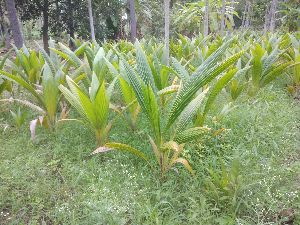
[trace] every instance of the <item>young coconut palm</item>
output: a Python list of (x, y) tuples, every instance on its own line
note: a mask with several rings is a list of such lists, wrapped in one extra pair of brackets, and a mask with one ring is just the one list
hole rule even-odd
[(62, 85), (59, 86), (60, 91), (62, 92), (64, 96), (83, 118), (85, 123), (89, 125), (94, 131), (96, 136), (97, 146), (103, 146), (107, 141), (108, 135), (110, 130), (112, 126), (113, 121), (109, 121), (109, 114), (110, 100), (112, 93), (115, 81), (115, 79), (106, 90), (105, 82), (100, 82), (95, 73), (93, 73), (92, 78), (90, 89), (88, 94), (76, 83), (68, 76), (66, 78), (69, 89)]
[(126, 105), (128, 113), (123, 114), (129, 125), (132, 130), (136, 130), (136, 124), (139, 113), (141, 108), (136, 98), (133, 87), (130, 84), (130, 82), (125, 74), (124, 67), (116, 68), (107, 60), (107, 64), (110, 69), (111, 73), (113, 73), (115, 77), (118, 77), (119, 85), (122, 94), (123, 100)]
[[(196, 114), (203, 100), (207, 90), (201, 92), (200, 89), (225, 71), (239, 59), (243, 52), (238, 53), (221, 62), (224, 52), (230, 45), (233, 41), (227, 41), (204, 61), (202, 65), (188, 78), (184, 84), (181, 84), (176, 97), (172, 105), (171, 110), (167, 119), (167, 125), (163, 130), (161, 122), (163, 118), (161, 114), (162, 109), (158, 103), (159, 97), (156, 92), (152, 74), (151, 71), (142, 68), (147, 68), (146, 61), (137, 57), (137, 64), (141, 64), (136, 71), (126, 60), (120, 59), (120, 67), (124, 67), (125, 74), (134, 90), (137, 99), (144, 113), (146, 114), (152, 130), (152, 134), (149, 138), (154, 155), (160, 168), (160, 174), (163, 179), (166, 173), (176, 164), (180, 162), (189, 172), (194, 173), (189, 163), (186, 159), (180, 157), (186, 143), (200, 136), (209, 129), (205, 127), (195, 127), (189, 128), (189, 125)], [(115, 143), (108, 143), (103, 147), (99, 148), (92, 153), (94, 154), (104, 152), (114, 149), (118, 150), (129, 151), (145, 159), (148, 159), (142, 152), (132, 147), (125, 144)], [(160, 95), (164, 94), (164, 91), (160, 91)], [(166, 93), (171, 91), (167, 88)], [(142, 49), (137, 48), (137, 52)]]
[(284, 60), (281, 56), (282, 56), (283, 51), (277, 48), (272, 49), (269, 54), (267, 50), (257, 43), (252, 50), (252, 80), (253, 88), (250, 92), (250, 94), (254, 94), (258, 89), (264, 87), (278, 77), (284, 74), (287, 69), (293, 65), (293, 61), (288, 61)]
[(296, 94), (296, 96), (300, 88), (300, 40), (297, 39), (295, 35), (290, 34), (289, 36), (292, 45), (290, 46), (284, 56), (289, 61), (294, 61), (292, 62), (296, 65), (292, 68), (291, 67), (290, 76), (290, 82), (288, 86), (288, 91), (292, 94)]
[(64, 73), (60, 70), (56, 71), (52, 64), (51, 66), (45, 63), (41, 77), (41, 85), (36, 84), (31, 82), (27, 79), (19, 75), (15, 75), (8, 73), (4, 71), (0, 71), (0, 76), (1, 76), (16, 83), (29, 92), (36, 100), (36, 102), (31, 102), (26, 100), (16, 99), (8, 99), (7, 101), (17, 102), (24, 105), (29, 107), (34, 110), (39, 112), (42, 115), (37, 119), (31, 121), (30, 128), (33, 140), (35, 136), (35, 130), (37, 123), (51, 129), (53, 129), (56, 122), (57, 110), (60, 99), (60, 93), (58, 88), (59, 84), (64, 80)]
[[(10, 81), (8, 80), (2, 79), (0, 76), (0, 97), (1, 95), (4, 91), (6, 91), (11, 92), (12, 90), (12, 85)], [(4, 67), (5, 63), (8, 58), (10, 52), (9, 52), (3, 57), (4, 58), (0, 60), (0, 69), (1, 71)]]
[(24, 45), (22, 49), (18, 49), (14, 47), (16, 55), (16, 58), (14, 62), (8, 61), (8, 65), (12, 68), (12, 73), (14, 74), (18, 74), (22, 76), (27, 78), (29, 82), (38, 84), (39, 81), (42, 74), (42, 69), (44, 65), (45, 64), (44, 59), (41, 53), (34, 50), (29, 50)]
[[(11, 67), (12, 73), (0, 70), (0, 77), (12, 81), (29, 92), (35, 99), (35, 102), (21, 99), (15, 99), (11, 98), (2, 100), (3, 101), (16, 102), (24, 105), (40, 113), (40, 117), (30, 122), (30, 127), (32, 139), (35, 137), (35, 129), (38, 124), (50, 129), (53, 130), (57, 121), (58, 106), (61, 100), (61, 94), (58, 88), (59, 85), (65, 81), (65, 63), (60, 63), (59, 59), (56, 58), (56, 55), (48, 55), (44, 50), (40, 48), (40, 53), (38, 57), (33, 51), (29, 51), (25, 48), (22, 50), (18, 50), (17, 55), (17, 63), (8, 62), (8, 67)], [(78, 68), (69, 76), (76, 77), (80, 74), (82, 68)], [(44, 66), (36, 66), (35, 63), (40, 63)]]

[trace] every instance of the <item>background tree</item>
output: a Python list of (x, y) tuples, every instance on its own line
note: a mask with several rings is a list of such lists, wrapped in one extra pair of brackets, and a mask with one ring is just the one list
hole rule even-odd
[(9, 26), (9, 22), (5, 14), (6, 10), (4, 1), (1, 1), (0, 4), (0, 47), (4, 45), (5, 45), (6, 48), (9, 48), (10, 46), (10, 41)]
[[(234, 4), (232, 8), (229, 4), (227, 7), (225, 0), (221, 0), (217, 1), (213, 0), (207, 0), (210, 2), (204, 1), (198, 1), (190, 3), (182, 4), (178, 4), (174, 14), (173, 13), (174, 20), (173, 25), (176, 29), (176, 32), (184, 34), (188, 36), (192, 36), (196, 35), (200, 32), (208, 33), (208, 31), (215, 33), (224, 33), (225, 29), (232, 30), (235, 24), (234, 17), (237, 13), (236, 14)], [(205, 28), (208, 22), (208, 28)], [(206, 11), (205, 7), (209, 10), (210, 11)], [(205, 18), (207, 14), (209, 18)], [(210, 7), (206, 7), (208, 5)]]
[(87, 0), (88, 4), (89, 19), (90, 23), (91, 35), (92, 40), (94, 43), (96, 39), (95, 38), (94, 22), (93, 17), (92, 7), (92, 3), (91, 0)]
[(13, 0), (6, 0), (6, 8), (7, 8), (10, 25), (12, 31), (14, 42), (17, 48), (21, 48), (22, 47), (24, 43), (23, 36), (21, 29), (21, 26), (18, 18), (17, 11), (15, 5), (15, 1)]
[(221, 15), (221, 27), (220, 25), (221, 30), (221, 34), (222, 36), (224, 35), (225, 25), (225, 13), (226, 7), (225, 9), (226, 5), (226, 0), (222, 0), (222, 4)]
[[(86, 0), (43, 0), (43, 3), (39, 0), (16, 0), (17, 6), (21, 16), (22, 21), (26, 22), (32, 20), (37, 21), (42, 17), (43, 24), (41, 29), (44, 42), (44, 48), (48, 51), (48, 41), (50, 37), (53, 38), (62, 39), (62, 35), (66, 33), (73, 39), (76, 35), (81, 38), (86, 39), (91, 35), (90, 26)], [(106, 38), (111, 39), (117, 38), (118, 34), (118, 28), (120, 21), (122, 9), (125, 5), (124, 3), (118, 0), (94, 0), (92, 3), (94, 14), (95, 39), (102, 40)]]
[(129, 0), (129, 5), (130, 19), (131, 41), (134, 42), (135, 42), (137, 33), (137, 23), (136, 19), (135, 4), (135, 0)]
[(273, 32), (274, 32), (276, 24), (276, 17), (278, 4), (278, 0), (272, 0), (270, 10), (270, 31)]
[(248, 28), (250, 26), (251, 20), (250, 22), (252, 8), (251, 3), (251, 2), (247, 0), (245, 5), (245, 9), (243, 13), (242, 21), (242, 25), (240, 25), (244, 28)]
[(285, 29), (290, 32), (296, 31), (299, 29), (300, 25), (300, 7), (299, 0), (286, 0), (288, 1), (281, 2), (280, 5), (281, 6), (279, 12), (281, 16), (280, 19), (283, 29)]
[(49, 36), (49, 18), (52, 18), (52, 12), (50, 11), (51, 7), (54, 2), (49, 2), (49, 0), (16, 0), (17, 7), (19, 11), (21, 16), (21, 20), (25, 22), (31, 20), (36, 21), (40, 18), (42, 18), (42, 26), (41, 31), (42, 29), (42, 36), (44, 47), (44, 48), (48, 53), (49, 49), (49, 43), (48, 45)]
[(169, 51), (170, 33), (170, 0), (164, 0), (164, 6), (165, 24), (165, 50), (166, 64), (169, 65)]
[(204, 23), (204, 36), (207, 36), (209, 33), (209, 0), (205, 0), (205, 8)]

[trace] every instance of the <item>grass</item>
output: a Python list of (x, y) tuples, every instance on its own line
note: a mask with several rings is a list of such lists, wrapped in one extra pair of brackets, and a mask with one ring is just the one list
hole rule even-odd
[[(190, 161), (197, 174), (193, 178), (183, 168), (178, 167), (176, 171), (171, 171), (164, 182), (160, 181), (155, 171), (134, 156), (117, 152), (110, 152), (93, 157), (89, 157), (95, 146), (95, 141), (92, 133), (77, 123), (60, 124), (53, 135), (42, 129), (38, 129), (36, 142), (29, 141), (30, 134), (26, 125), (19, 131), (14, 126), (9, 112), (2, 113), (0, 120), (1, 131), (0, 136), (0, 224), (171, 224), (278, 224), (280, 219), (285, 219), (284, 210), (291, 212), (286, 217), (295, 217), (294, 224), (300, 224), (300, 201), (299, 197), (300, 175), (300, 135), (299, 128), (300, 103), (295, 101), (280, 88), (270, 87), (265, 89), (253, 99), (241, 98), (234, 109), (225, 117), (219, 120), (210, 117), (209, 127), (220, 128), (225, 127), (226, 131), (217, 137), (205, 136), (198, 142), (188, 145), (184, 154)], [(142, 150), (146, 153), (151, 151), (147, 138), (148, 131), (142, 115), (136, 132), (132, 133), (126, 123), (120, 119), (111, 132), (111, 139), (130, 144)], [(213, 116), (219, 111), (217, 104)], [(8, 127), (4, 129), (6, 123)]]

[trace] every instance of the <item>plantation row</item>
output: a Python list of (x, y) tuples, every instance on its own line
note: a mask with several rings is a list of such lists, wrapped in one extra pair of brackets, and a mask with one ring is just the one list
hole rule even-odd
[[(25, 105), (38, 112), (40, 116), (30, 123), (31, 135), (34, 140), (36, 127), (40, 125), (54, 132), (57, 123), (64, 121), (79, 121), (90, 127), (97, 140), (97, 148), (93, 154), (114, 150), (118, 150), (130, 152), (147, 161), (154, 157), (159, 165), (161, 178), (176, 164), (180, 163), (193, 174), (193, 170), (187, 160), (180, 157), (185, 145), (199, 138), (205, 133), (217, 136), (222, 130), (214, 130), (205, 126), (209, 113), (217, 97), (221, 92), (230, 97), (230, 101), (218, 106), (224, 115), (229, 112), (236, 99), (242, 94), (253, 96), (262, 88), (274, 81), (278, 76), (284, 76), (289, 83), (287, 90), (292, 94), (296, 94), (300, 84), (300, 33), (282, 35), (276, 34), (265, 37), (253, 34), (248, 34), (224, 38), (200, 37), (191, 40), (181, 35), (177, 41), (171, 41), (170, 46), (171, 54), (170, 58), (165, 54), (164, 45), (155, 39), (138, 41), (134, 44), (124, 41), (102, 44), (74, 41), (78, 49), (74, 51), (62, 44), (50, 43), (50, 53), (45, 52), (41, 47), (38, 51), (28, 49), (24, 47), (20, 50), (15, 49), (15, 59), (11, 59), (12, 52), (8, 53), (1, 61), (0, 68), (0, 96), (4, 91), (17, 92), (8, 97), (2, 98), (0, 102), (14, 102)], [(109, 134), (116, 118), (122, 117), (134, 133), (140, 112), (146, 115), (151, 131), (149, 135), (149, 141), (153, 151), (153, 157), (140, 150), (126, 144), (109, 142)], [(72, 107), (79, 114), (78, 118), (71, 118), (69, 112)], [(26, 93), (19, 93), (17, 89), (13, 88), (13, 83), (24, 89)], [(14, 114), (16, 118), (21, 115)]]

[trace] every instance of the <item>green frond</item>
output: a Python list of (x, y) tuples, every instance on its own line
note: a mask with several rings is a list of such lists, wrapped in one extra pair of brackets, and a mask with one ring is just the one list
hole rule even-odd
[(193, 127), (176, 134), (174, 141), (175, 141), (180, 144), (187, 143), (194, 140), (199, 137), (201, 137), (201, 136), (209, 131), (210, 131), (210, 129), (206, 127)]
[(136, 52), (136, 56), (137, 70), (141, 78), (146, 85), (150, 84), (153, 88), (154, 87), (154, 83), (151, 69), (148, 62), (147, 58), (138, 41), (137, 40), (135, 44)]
[(180, 85), (173, 85), (169, 86), (157, 92), (157, 96), (158, 95), (162, 96), (174, 93), (178, 91), (180, 87)]
[(187, 70), (186, 70), (184, 66), (182, 66), (180, 62), (175, 58), (172, 57), (171, 59), (172, 61), (172, 65), (178, 76), (183, 82), (185, 82), (189, 80), (189, 74)]
[[(190, 102), (197, 91), (232, 65), (243, 55), (244, 51), (235, 54), (230, 57), (219, 64), (214, 65), (210, 68), (203, 68), (203, 72), (197, 68), (197, 72), (194, 73), (189, 80), (183, 87), (179, 92), (174, 102), (168, 119), (167, 128), (171, 126), (175, 121), (184, 109)], [(216, 60), (210, 58), (218, 52), (220, 52), (218, 48), (207, 60), (210, 62), (206, 63), (204, 62), (200, 67), (201, 69), (203, 64), (211, 64), (211, 60), (216, 64)], [(216, 56), (217, 58), (220, 56)]]
[(234, 69), (230, 69), (225, 75), (220, 78), (211, 90), (210, 92), (207, 100), (205, 106), (203, 113), (203, 121), (204, 121), (207, 114), (211, 107), (217, 96), (221, 91), (228, 83), (231, 80), (238, 70), (237, 68), (232, 68)]
[(197, 113), (205, 96), (208, 91), (209, 90), (205, 90), (199, 94), (196, 98), (191, 101), (183, 111), (180, 116), (179, 116), (177, 125), (176, 126), (176, 133), (179, 133), (183, 131), (192, 120)]
[(122, 151), (129, 152), (139, 157), (140, 158), (145, 159), (143, 160), (148, 161), (148, 159), (146, 155), (142, 152), (141, 151), (134, 148), (128, 145), (120, 143), (115, 143), (111, 142), (113, 143), (106, 143), (104, 147), (106, 147), (112, 150), (117, 150)]

